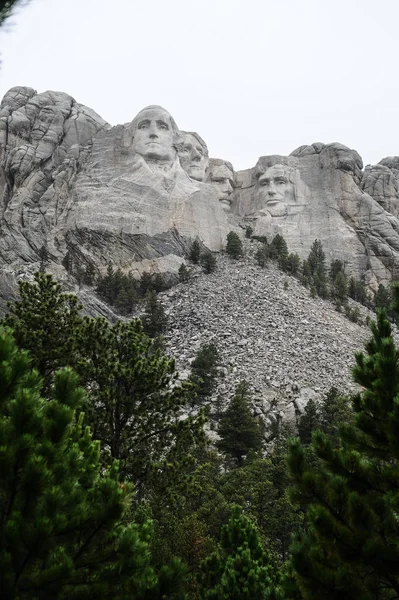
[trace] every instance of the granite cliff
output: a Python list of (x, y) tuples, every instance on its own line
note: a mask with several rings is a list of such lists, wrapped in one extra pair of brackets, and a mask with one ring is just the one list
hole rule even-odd
[(242, 232), (249, 224), (257, 235), (284, 234), (290, 250), (305, 258), (316, 237), (322, 241), (328, 260), (339, 259), (345, 263), (346, 274), (361, 278), (372, 289), (397, 277), (399, 264), (399, 157), (383, 158), (378, 165), (364, 167), (358, 152), (337, 143), (302, 146), (287, 156), (264, 156), (249, 170), (235, 172), (228, 160), (211, 158), (205, 142), (197, 133), (180, 131), (172, 116), (160, 106), (146, 107), (129, 123), (112, 127), (90, 109), (79, 104), (68, 95), (60, 92), (37, 93), (32, 88), (16, 87), (6, 94), (0, 107), (0, 293), (3, 299), (11, 293), (17, 279), (36, 271), (45, 254), (47, 269), (70, 285), (74, 282), (74, 265), (92, 265), (98, 274), (104, 271), (109, 262), (138, 276), (144, 271), (176, 273), (193, 239), (198, 238), (211, 251), (221, 251), (228, 230)]

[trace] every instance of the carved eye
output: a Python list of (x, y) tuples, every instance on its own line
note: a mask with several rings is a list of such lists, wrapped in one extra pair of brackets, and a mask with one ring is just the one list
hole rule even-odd
[(262, 180), (260, 183), (261, 186), (268, 186), (270, 183), (270, 181), (268, 180)]
[(142, 124), (139, 124), (138, 129), (143, 130), (143, 129), (147, 129), (148, 128), (148, 124), (144, 123), (140, 123)]
[(159, 128), (163, 130), (168, 130), (169, 128), (167, 124), (165, 123), (159, 123)]
[(187, 154), (189, 152), (188, 148), (182, 148), (181, 151), (181, 153), (183, 153)]

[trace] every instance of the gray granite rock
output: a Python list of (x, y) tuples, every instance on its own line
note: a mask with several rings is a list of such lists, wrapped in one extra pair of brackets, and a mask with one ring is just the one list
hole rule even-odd
[[(151, 106), (144, 109), (129, 124), (111, 127), (91, 110), (77, 103), (68, 95), (58, 92), (36, 93), (32, 88), (12, 88), (3, 99), (0, 115), (0, 153), (2, 168), (0, 184), (2, 211), (0, 245), (0, 260), (16, 269), (29, 263), (36, 270), (44, 247), (49, 257), (48, 270), (58, 272), (67, 253), (73, 264), (82, 266), (92, 263), (100, 273), (111, 262), (125, 270), (140, 274), (143, 263), (152, 272), (169, 271), (176, 273), (193, 239), (200, 238), (204, 246), (211, 250), (220, 250), (230, 227), (213, 186), (203, 182), (208, 159), (207, 150), (201, 158), (204, 163), (202, 177), (185, 172), (179, 162), (178, 150), (190, 141), (202, 140), (195, 134), (182, 134), (171, 116), (160, 106)], [(193, 159), (196, 167), (198, 156)]]
[(339, 259), (345, 263), (346, 273), (361, 278), (373, 289), (397, 276), (399, 265), (399, 157), (386, 157), (379, 165), (363, 167), (362, 160), (357, 152), (337, 143), (316, 143), (299, 147), (288, 156), (262, 156), (253, 168), (235, 173), (231, 164), (223, 159), (210, 159), (205, 141), (197, 133), (180, 131), (172, 116), (164, 108), (154, 105), (145, 108), (129, 123), (112, 127), (92, 111), (62, 92), (37, 93), (32, 88), (16, 87), (6, 94), (0, 106), (0, 260), (4, 268), (23, 272), (37, 270), (43, 250), (48, 254), (48, 269), (68, 281), (62, 265), (67, 254), (75, 265), (92, 265), (101, 273), (109, 262), (138, 276), (145, 270), (176, 274), (193, 239), (198, 238), (211, 251), (221, 251), (229, 230), (250, 225), (256, 234), (270, 236), (282, 233), (290, 249), (305, 259), (314, 240), (321, 239), (328, 260)]
[(167, 349), (175, 356), (179, 371), (187, 375), (192, 360), (202, 344), (212, 342), (217, 344), (221, 357), (220, 372), (217, 388), (210, 399), (211, 414), (217, 413), (220, 398), (226, 406), (240, 379), (246, 379), (251, 387), (254, 413), (266, 419), (278, 416), (286, 422), (297, 422), (310, 398), (318, 401), (333, 385), (345, 394), (357, 389), (351, 378), (351, 370), (355, 362), (354, 353), (362, 348), (371, 333), (364, 322), (371, 312), (359, 305), (361, 324), (352, 323), (336, 310), (331, 302), (317, 298), (311, 298), (309, 291), (294, 278), (286, 276), (271, 263), (264, 270), (255, 265), (253, 255), (260, 243), (244, 241), (246, 258), (234, 262), (222, 254), (218, 259), (217, 270), (209, 275), (200, 275), (160, 295), (168, 314), (170, 326), (166, 334)]
[(389, 190), (386, 185), (377, 198), (378, 189), (373, 187), (375, 198), (371, 192), (372, 171), (366, 170), (364, 174), (362, 160), (357, 152), (337, 143), (325, 145), (319, 143), (309, 146), (301, 146), (289, 156), (271, 156), (261, 157), (253, 169), (238, 172), (233, 211), (242, 217), (244, 222), (252, 226), (257, 235), (272, 236), (280, 232), (287, 241), (290, 250), (298, 253), (302, 259), (306, 257), (314, 240), (321, 239), (329, 263), (333, 258), (344, 261), (346, 273), (364, 279), (372, 289), (376, 289), (379, 283), (388, 283), (399, 267), (399, 222), (395, 213), (394, 181), (391, 176)]

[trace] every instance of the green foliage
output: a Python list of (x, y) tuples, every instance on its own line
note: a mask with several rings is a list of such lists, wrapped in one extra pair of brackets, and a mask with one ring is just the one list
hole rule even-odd
[(307, 403), (302, 416), (300, 417), (298, 425), (298, 434), (302, 444), (305, 446), (309, 445), (311, 441), (313, 431), (320, 428), (320, 424), (321, 420), (319, 408), (316, 402), (311, 398)]
[(348, 286), (346, 277), (343, 271), (338, 271), (334, 278), (332, 282), (331, 290), (331, 294), (335, 301), (341, 304), (345, 304), (347, 302), (348, 292)]
[(252, 227), (248, 225), (245, 229), (245, 236), (247, 239), (251, 239), (253, 233), (253, 229)]
[[(363, 388), (363, 392), (353, 397), (354, 422), (340, 426), (341, 443), (337, 448), (322, 431), (314, 433), (311, 448), (323, 465), (316, 469), (306, 464), (306, 455), (298, 440), (291, 442), (290, 465), (296, 481), (295, 498), (307, 508), (307, 531), (297, 536), (292, 548), (292, 561), (303, 598), (347, 599), (356, 598), (367, 600), (398, 598), (399, 592), (399, 533), (397, 523), (398, 506), (399, 446), (398, 442), (399, 420), (398, 400), (399, 396), (399, 353), (394, 344), (391, 327), (384, 311), (377, 311), (377, 322), (371, 324), (372, 337), (366, 345), (366, 353), (356, 353), (356, 366), (353, 371), (354, 381)], [(399, 290), (395, 288), (395, 310), (399, 309)]]
[(288, 273), (293, 276), (297, 276), (299, 271), (300, 265), (300, 259), (298, 253), (292, 253), (287, 256), (279, 259), (279, 265), (282, 270)]
[(287, 244), (285, 240), (281, 234), (276, 234), (272, 240), (269, 246), (269, 258), (273, 260), (278, 260), (283, 262), (287, 259), (288, 255), (288, 249)]
[(370, 303), (369, 295), (368, 297), (367, 291), (364, 284), (360, 281), (356, 280), (355, 278), (351, 277), (349, 281), (348, 290), (348, 296), (354, 300), (368, 307)]
[(340, 393), (337, 388), (333, 387), (325, 394), (321, 402), (319, 413), (320, 421), (319, 426), (322, 431), (325, 432), (331, 441), (335, 446), (339, 445), (339, 429), (342, 424), (352, 424), (354, 419), (354, 415), (351, 398)]
[(374, 297), (374, 303), (376, 308), (384, 309), (389, 310), (392, 302), (392, 297), (389, 288), (387, 288), (382, 284), (380, 284), (376, 293)]
[(145, 296), (148, 291), (153, 291), (157, 293), (165, 290), (172, 286), (168, 283), (160, 273), (152, 274), (146, 273), (148, 272), (143, 272), (139, 282), (139, 292), (141, 296)]
[(216, 378), (218, 374), (217, 366), (220, 360), (219, 352), (217, 347), (213, 342), (201, 345), (191, 365), (191, 373), (190, 380), (195, 386), (197, 396), (201, 399), (210, 395), (214, 389), (216, 384)]
[(44, 273), (45, 271), (50, 258), (46, 245), (42, 245), (38, 253), (40, 260), (40, 266), (39, 271)]
[(32, 363), (44, 380), (44, 389), (48, 390), (53, 378), (54, 372), (61, 367), (74, 365), (78, 351), (77, 340), (77, 332), (83, 322), (79, 312), (83, 307), (79, 303), (76, 296), (62, 292), (62, 287), (50, 275), (38, 272), (34, 276), (34, 282), (19, 282), (19, 292), (20, 300), (13, 303), (8, 303), (9, 313), (0, 321), (0, 325), (7, 326), (13, 329), (14, 338), (19, 348), (29, 349)]
[(196, 239), (192, 243), (188, 258), (195, 264), (198, 264), (200, 259), (201, 251), (201, 245), (198, 239)]
[(174, 361), (167, 358), (144, 333), (139, 319), (127, 323), (119, 322), (112, 326), (104, 319), (95, 319), (86, 319), (80, 338), (81, 353), (82, 357), (78, 367), (79, 373), (91, 392), (91, 409), (88, 415), (95, 435), (102, 443), (105, 455), (119, 459), (121, 472), (124, 477), (140, 483), (147, 482), (156, 475), (159, 479), (168, 468), (171, 475), (180, 463), (184, 463), (192, 446), (202, 441), (203, 414), (182, 420), (179, 413), (187, 404), (192, 393), (190, 383), (177, 383)]
[(267, 244), (262, 244), (262, 246), (256, 251), (255, 255), (255, 259), (258, 265), (263, 268), (267, 265), (269, 258), (269, 249)]
[(164, 570), (159, 580), (150, 565), (149, 547), (151, 535), (151, 523), (147, 521), (142, 525), (123, 524), (125, 510), (131, 493), (130, 486), (119, 483), (117, 462), (104, 471), (100, 463), (99, 443), (92, 440), (89, 429), (82, 426), (83, 415), (76, 416), (76, 411), (83, 402), (83, 390), (77, 387), (77, 377), (69, 368), (57, 372), (50, 398), (44, 399), (40, 394), (40, 376), (30, 369), (28, 354), (17, 350), (10, 332), (2, 330), (0, 336), (0, 597), (27, 600), (34, 598), (69, 600), (87, 598), (126, 600), (133, 598), (154, 598), (162, 584), (171, 592), (182, 578), (181, 565), (177, 562)]
[(238, 258), (242, 257), (244, 253), (242, 243), (237, 233), (230, 231), (227, 236), (226, 253), (232, 258), (237, 260)]
[(218, 427), (218, 433), (221, 438), (217, 443), (217, 448), (232, 457), (236, 464), (241, 465), (245, 457), (250, 451), (257, 452), (261, 451), (263, 443), (263, 430), (260, 424), (256, 418), (252, 416), (249, 404), (249, 384), (244, 380), (237, 385), (234, 397), (231, 401), (229, 406), (221, 418)]
[(168, 319), (163, 304), (157, 297), (156, 293), (152, 290), (148, 290), (145, 299), (145, 308), (144, 313), (141, 317), (144, 332), (150, 337), (153, 338), (165, 332), (168, 324)]
[(182, 263), (179, 268), (178, 272), (179, 280), (181, 283), (185, 283), (189, 281), (190, 277), (190, 272), (186, 265), (183, 263)]
[(96, 276), (96, 271), (94, 265), (90, 262), (89, 261), (84, 270), (83, 282), (85, 285), (92, 286), (95, 284)]
[(240, 505), (247, 515), (255, 521), (264, 546), (271, 553), (278, 564), (284, 563), (288, 557), (292, 533), (300, 528), (302, 520), (302, 515), (299, 511), (297, 506), (292, 503), (289, 494), (289, 486), (291, 482), (287, 467), (287, 456), (286, 449), (276, 446), (268, 455), (267, 459), (259, 458), (247, 460), (245, 464), (229, 471), (221, 477), (220, 486), (221, 493), (229, 504), (234, 503)]
[(311, 285), (312, 279), (312, 275), (311, 271), (310, 266), (307, 260), (304, 260), (302, 264), (302, 273), (301, 280), (303, 285), (307, 287)]
[(360, 311), (358, 307), (351, 307), (347, 304), (345, 307), (345, 314), (348, 319), (357, 324), (360, 320)]
[(323, 250), (321, 241), (316, 239), (312, 245), (306, 264), (303, 265), (303, 275), (304, 283), (311, 286), (311, 293), (313, 287), (316, 294), (323, 298), (327, 298), (328, 292), (326, 278), (325, 255)]
[(344, 265), (343, 261), (336, 259), (331, 262), (329, 273), (330, 281), (333, 282), (338, 274), (340, 273), (344, 274), (345, 272)]
[(262, 547), (256, 527), (247, 517), (242, 514), (242, 509), (238, 506), (234, 506), (230, 520), (222, 529), (219, 549), (206, 558), (202, 565), (200, 596), (202, 600), (226, 600), (234, 598), (236, 600), (264, 600), (281, 598), (280, 593), (276, 586), (279, 582), (278, 574), (268, 555)]
[(131, 273), (127, 274), (123, 273), (120, 269), (114, 270), (110, 263), (107, 268), (107, 272), (104, 276), (100, 276), (97, 282), (96, 292), (102, 300), (114, 307), (122, 314), (126, 315), (131, 314), (137, 304), (138, 296), (138, 286), (136, 281), (133, 277)]
[(205, 272), (205, 273), (209, 274), (215, 271), (217, 262), (216, 260), (216, 256), (207, 250), (206, 252), (202, 253), (200, 259), (201, 266), (202, 266)]

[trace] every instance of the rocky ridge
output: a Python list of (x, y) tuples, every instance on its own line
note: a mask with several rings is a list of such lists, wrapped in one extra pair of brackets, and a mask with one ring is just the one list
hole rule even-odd
[[(108, 264), (139, 277), (143, 270), (175, 276), (194, 239), (198, 238), (210, 251), (221, 251), (230, 229), (241, 233), (249, 224), (257, 235), (283, 235), (292, 251), (305, 259), (315, 238), (322, 240), (327, 260), (340, 259), (345, 265), (346, 274), (360, 279), (373, 291), (399, 277), (399, 157), (391, 156), (365, 168), (358, 152), (336, 142), (300, 146), (288, 156), (261, 156), (253, 167), (237, 173), (227, 160), (210, 157), (206, 142), (195, 132), (181, 131), (168, 111), (156, 104), (144, 108), (127, 124), (111, 126), (92, 110), (65, 93), (50, 91), (39, 93), (28, 87), (16, 87), (7, 92), (0, 105), (0, 310), (20, 278), (32, 276), (45, 258), (46, 268), (67, 286), (74, 286), (79, 271), (89, 268), (98, 275), (105, 272)], [(93, 298), (93, 314), (103, 314), (95, 308)]]
[(311, 397), (317, 401), (333, 385), (345, 394), (356, 389), (351, 377), (351, 368), (355, 365), (354, 353), (362, 349), (370, 333), (365, 321), (370, 312), (360, 305), (362, 324), (354, 324), (337, 311), (330, 301), (310, 297), (310, 292), (295, 279), (284, 274), (272, 262), (264, 270), (257, 266), (252, 255), (236, 262), (220, 254), (216, 271), (209, 275), (197, 274), (187, 283), (183, 283), (160, 295), (169, 317), (169, 329), (165, 337), (168, 351), (176, 358), (177, 367), (182, 377), (187, 377), (191, 362), (202, 343), (215, 342), (221, 355), (220, 374), (217, 387), (210, 401), (211, 414), (216, 411), (218, 395), (226, 402), (234, 392), (235, 385), (244, 377), (251, 385), (254, 412), (268, 419), (271, 414), (280, 416), (283, 420), (295, 422)]

